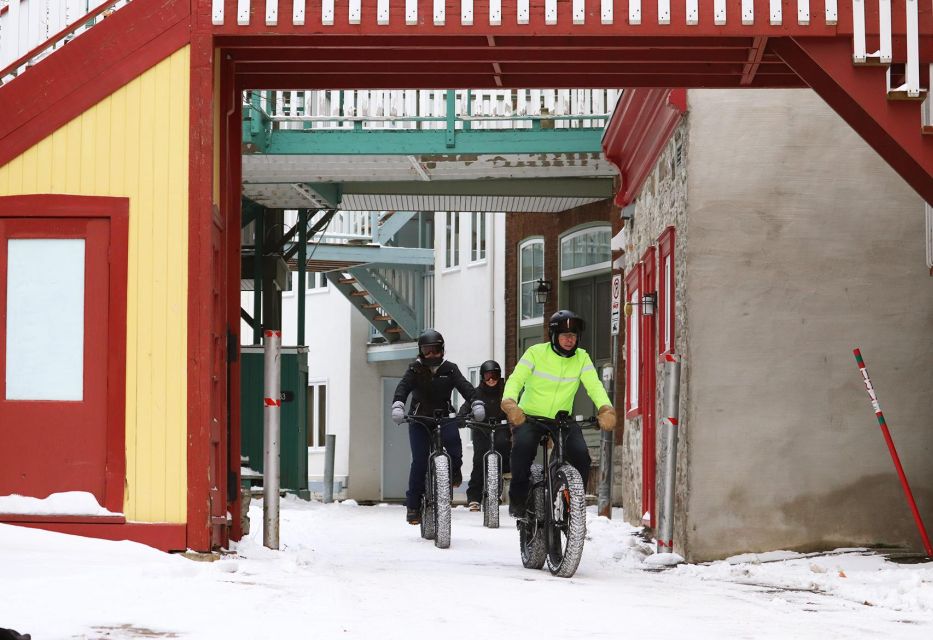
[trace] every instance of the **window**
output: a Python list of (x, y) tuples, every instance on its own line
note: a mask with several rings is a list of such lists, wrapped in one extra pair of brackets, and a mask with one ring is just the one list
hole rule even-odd
[[(472, 386), (475, 388), (480, 384), (479, 366), (468, 367), (468, 374), (467, 378)], [(454, 411), (458, 411), (465, 400), (455, 388), (452, 395), (452, 403)]]
[(561, 239), (561, 277), (566, 278), (593, 271), (610, 269), (611, 263), (611, 252), (610, 247), (611, 227), (607, 226), (587, 228), (570, 234)]
[(521, 326), (539, 324), (543, 318), (543, 305), (538, 303), (535, 298), (535, 290), (538, 285), (538, 280), (544, 278), (544, 243), (542, 239), (532, 239), (524, 242), (520, 245), (519, 252), (520, 310), (520, 322)]
[(480, 262), (486, 260), (486, 218), (487, 214), (484, 212), (474, 212), (472, 215), (472, 223), (471, 262)]
[(307, 444), (308, 448), (317, 447), (324, 447), (327, 428), (327, 382), (310, 382), (307, 391)]
[(640, 299), (643, 264), (639, 262), (630, 271), (626, 276), (625, 281), (626, 301), (632, 304), (631, 315), (626, 317), (625, 349), (625, 373), (626, 377), (625, 392), (625, 401), (626, 417), (633, 417), (639, 414), (640, 376), (641, 360), (640, 338), (641, 310)]
[[(323, 293), (328, 291), (329, 283), (324, 273), (312, 272), (306, 272), (305, 277), (305, 293)], [(292, 285), (291, 290), (281, 292), (284, 297), (289, 298), (294, 297), (298, 289), (298, 284), (299, 280), (297, 272), (292, 272), (291, 276), (292, 280)]]
[(459, 265), (460, 217), (459, 213), (455, 212), (447, 212), (445, 268), (452, 268)]
[(674, 250), (675, 230), (673, 226), (669, 226), (658, 238), (659, 253), (658, 257), (659, 271), (658, 306), (659, 338), (659, 354), (673, 353), (675, 349), (675, 275)]

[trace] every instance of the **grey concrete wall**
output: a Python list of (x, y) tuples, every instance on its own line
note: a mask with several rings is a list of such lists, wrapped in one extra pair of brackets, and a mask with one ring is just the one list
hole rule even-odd
[(350, 408), (348, 497), (360, 501), (380, 500), (381, 496), (383, 433), (382, 376), (402, 376), (409, 361), (377, 363), (368, 363), (366, 346), (370, 326), (360, 314), (354, 313), (351, 320), (351, 344), (360, 346), (352, 350), (350, 373), (351, 401)]
[(692, 561), (718, 558), (745, 551), (828, 548), (845, 545), (906, 544), (919, 549), (919, 540), (855, 364), (851, 348), (860, 346), (927, 526), (933, 526), (933, 293), (933, 280), (925, 269), (922, 201), (816, 94), (803, 90), (694, 91), (689, 92), (688, 192), (690, 233), (687, 249), (689, 336), (686, 355), (690, 366), (687, 555)]

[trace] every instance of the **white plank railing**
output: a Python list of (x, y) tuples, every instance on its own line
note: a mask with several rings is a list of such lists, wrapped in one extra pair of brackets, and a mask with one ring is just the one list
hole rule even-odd
[[(312, 91), (265, 91), (260, 93), (259, 108), (272, 119), (275, 127), (281, 129), (445, 129), (446, 121), (448, 92), (444, 90), (316, 90)], [(601, 89), (523, 90), (458, 90), (454, 93), (458, 130), (468, 125), (471, 129), (508, 129), (531, 128), (536, 124), (532, 121), (555, 117), (554, 128), (603, 127), (621, 91)]]
[[(852, 0), (853, 20), (853, 61), (858, 64), (869, 62), (876, 62), (882, 64), (890, 64), (892, 60), (892, 0)], [(899, 86), (890, 86), (890, 67), (888, 71), (887, 91), (892, 92), (903, 92), (910, 98), (921, 97), (920, 78), (919, 31), (919, 0), (904, 0), (905, 21), (906, 27), (905, 51), (899, 53), (905, 54), (905, 83)], [(865, 6), (866, 1), (878, 3), (878, 20), (879, 50), (872, 53), (867, 53), (867, 44)]]
[(129, 0), (7, 0), (0, 9), (0, 82), (8, 81), (55, 50), (100, 22), (107, 16), (126, 5)]

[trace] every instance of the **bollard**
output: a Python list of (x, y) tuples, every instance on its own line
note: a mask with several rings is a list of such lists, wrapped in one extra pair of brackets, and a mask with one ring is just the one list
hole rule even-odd
[(264, 407), (263, 416), (264, 438), (263, 509), (263, 546), (275, 550), (279, 550), (279, 501), (280, 479), (280, 460), (281, 366), (280, 362), (281, 342), (281, 330), (265, 330), (264, 335)]
[(335, 444), (336, 434), (327, 434), (325, 439), (324, 485), (323, 498), (324, 503), (333, 503), (334, 470)]
[(658, 522), (657, 553), (673, 553), (673, 534), (674, 506), (679, 415), (680, 361), (679, 356), (667, 354), (663, 357), (667, 373), (664, 392), (665, 406), (665, 418), (662, 425), (663, 437), (663, 445), (665, 452), (664, 485), (664, 493)]

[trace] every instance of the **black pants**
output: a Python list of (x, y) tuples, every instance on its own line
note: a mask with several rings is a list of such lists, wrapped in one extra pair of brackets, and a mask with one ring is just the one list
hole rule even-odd
[[(541, 436), (548, 431), (528, 421), (521, 425), (513, 432), (512, 439), (511, 464), (512, 478), (509, 491), (510, 503), (515, 504), (524, 504), (530, 487), (530, 468), (536, 455)], [(565, 460), (578, 470), (581, 476), (585, 488), (591, 464), (591, 458), (580, 427), (572, 427), (567, 436), (564, 449)]]
[[(482, 500), (484, 476), (484, 456), (489, 451), (490, 441), (488, 432), (473, 430), (472, 434), (473, 452), (473, 466), (467, 490), (467, 496), (468, 502), (478, 502)], [(502, 468), (500, 474), (509, 472), (510, 465), (511, 442), (507, 428), (495, 431), (495, 449), (502, 457)]]
[[(431, 437), (427, 429), (420, 424), (409, 424), (409, 434), (412, 457), (409, 480), (409, 488), (406, 494), (406, 505), (410, 508), (420, 508), (421, 499), (425, 489), (425, 478), (430, 450)], [(451, 477), (460, 471), (462, 464), (462, 446), (458, 426), (455, 422), (441, 427), (442, 443), (451, 459)]]

